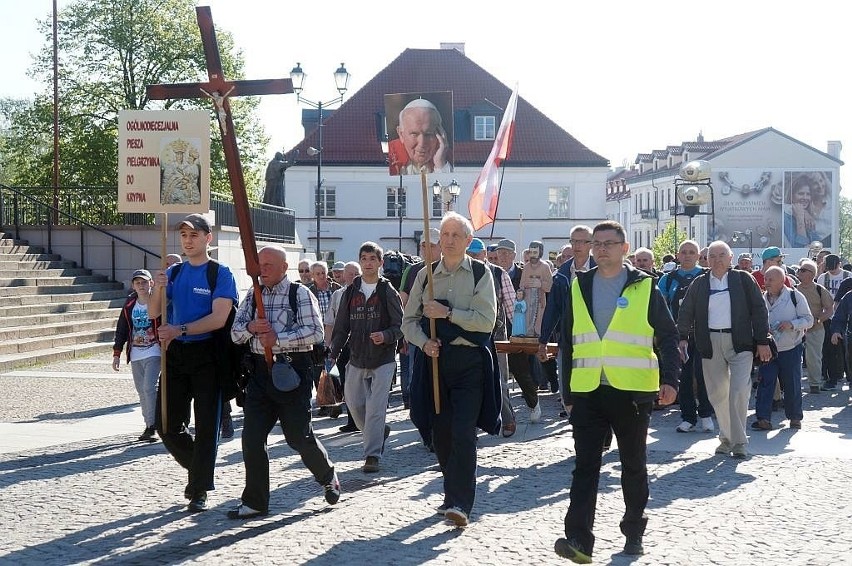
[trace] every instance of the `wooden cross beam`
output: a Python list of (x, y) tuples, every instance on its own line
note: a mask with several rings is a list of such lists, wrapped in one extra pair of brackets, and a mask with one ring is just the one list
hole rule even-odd
[[(289, 78), (281, 79), (229, 81), (224, 78), (219, 50), (210, 8), (206, 6), (198, 6), (196, 10), (208, 73), (209, 82), (148, 85), (146, 91), (149, 99), (158, 100), (208, 97), (212, 99), (219, 122), (227, 168), (246, 265), (246, 270), (252, 281), (258, 317), (263, 319), (264, 313), (259, 277), (260, 271), (256, 243), (249, 208), (247, 193), (228, 98), (232, 96), (246, 96), (272, 94), (284, 94), (293, 92), (292, 82)], [(271, 349), (266, 348), (268, 366), (272, 364)]]

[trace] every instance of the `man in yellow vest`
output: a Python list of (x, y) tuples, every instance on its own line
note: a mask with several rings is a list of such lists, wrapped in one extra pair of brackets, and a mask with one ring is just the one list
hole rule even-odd
[(631, 555), (643, 555), (642, 537), (648, 520), (644, 513), (649, 495), (646, 449), (647, 431), (654, 401), (666, 406), (676, 400), (679, 370), (678, 333), (665, 301), (649, 275), (623, 262), (629, 248), (623, 227), (618, 222), (606, 221), (593, 228), (592, 245), (597, 266), (586, 272), (580, 272), (570, 286), (561, 319), (561, 335), (572, 337), (563, 351), (563, 400), (570, 405), (576, 456), (568, 511), (565, 518), (565, 537), (556, 540), (555, 553), (576, 563), (590, 563), (595, 540), (593, 527), (604, 439), (610, 428), (615, 432), (622, 468), (622, 486), (626, 510), (619, 527), (626, 538), (624, 553)]

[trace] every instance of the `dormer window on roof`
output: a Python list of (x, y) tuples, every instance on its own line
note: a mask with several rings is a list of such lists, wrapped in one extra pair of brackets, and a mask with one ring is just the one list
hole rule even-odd
[(496, 135), (496, 117), (491, 115), (478, 115), (474, 117), (474, 140), (481, 141), (494, 140)]

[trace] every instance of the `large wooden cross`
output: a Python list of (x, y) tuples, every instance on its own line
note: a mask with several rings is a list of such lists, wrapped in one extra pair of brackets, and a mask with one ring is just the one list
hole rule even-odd
[[(250, 213), (244, 178), (228, 98), (232, 96), (246, 96), (270, 94), (284, 94), (293, 92), (292, 82), (289, 78), (281, 79), (229, 81), (224, 78), (219, 50), (210, 8), (206, 6), (198, 6), (196, 10), (207, 67), (209, 80), (205, 83), (188, 83), (147, 85), (147, 94), (150, 99), (158, 100), (208, 97), (212, 99), (220, 127), (227, 168), (245, 260), (246, 270), (252, 281), (257, 314), (260, 319), (265, 316), (259, 279), (260, 272), (257, 248)], [(266, 348), (267, 365), (272, 366), (271, 348)]]

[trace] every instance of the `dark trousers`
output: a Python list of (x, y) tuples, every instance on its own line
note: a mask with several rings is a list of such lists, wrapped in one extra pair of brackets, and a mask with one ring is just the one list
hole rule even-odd
[(824, 323), (826, 330), (823, 345), (823, 361), (822, 370), (823, 376), (827, 384), (832, 385), (837, 385), (838, 381), (842, 379), (844, 372), (844, 345), (842, 341), (836, 345), (831, 343), (831, 330), (830, 332), (831, 320)]
[(526, 404), (530, 408), (534, 408), (538, 403), (538, 385), (531, 371), (529, 355), (521, 353), (508, 354), (508, 363), (509, 369), (521, 389), (522, 395)]
[(247, 386), (242, 437), (243, 458), (246, 472), (246, 484), (242, 496), (242, 503), (259, 511), (267, 511), (269, 503), (269, 462), (267, 439), (276, 422), (280, 422), (287, 444), (300, 455), (303, 462), (319, 484), (324, 485), (333, 479), (334, 469), (326, 451), (314, 434), (311, 426), (310, 405), (312, 382), (311, 378), (312, 364), (309, 354), (294, 354), (292, 364), (302, 380), (297, 389), (286, 393), (275, 391), (263, 356), (255, 356), (255, 371)]
[[(217, 452), (222, 404), (221, 390), (215, 374), (215, 360), (214, 343), (212, 339), (198, 342), (182, 342), (174, 339), (170, 344), (166, 356), (167, 431), (162, 428), (161, 396), (158, 389), (156, 427), (166, 449), (182, 467), (188, 470), (189, 483), (187, 491), (196, 494), (214, 489), (214, 471)], [(195, 438), (189, 433), (190, 403), (195, 417)]]
[(689, 358), (682, 368), (678, 393), (678, 400), (680, 407), (682, 420), (695, 425), (698, 417), (704, 418), (709, 417), (713, 414), (713, 408), (707, 396), (707, 392), (703, 374), (703, 368), (700, 355), (697, 350), (694, 339), (691, 338), (688, 343), (688, 352)]
[(440, 414), (434, 416), (433, 427), (433, 445), (444, 479), (445, 503), (458, 507), (469, 514), (474, 504), (476, 484), (476, 424), (483, 400), (484, 382), (482, 358), (476, 348), (448, 345), (441, 348), (439, 362)]
[(570, 493), (570, 504), (565, 519), (565, 532), (567, 537), (572, 537), (591, 553), (595, 540), (593, 530), (604, 439), (611, 427), (618, 441), (618, 450), (622, 468), (621, 483), (626, 510), (620, 524), (621, 530), (626, 536), (643, 535), (647, 521), (644, 513), (649, 495), (646, 446), (647, 434), (653, 402), (635, 403), (631, 393), (603, 385), (587, 395), (575, 395), (570, 419), (573, 426), (576, 456)]

